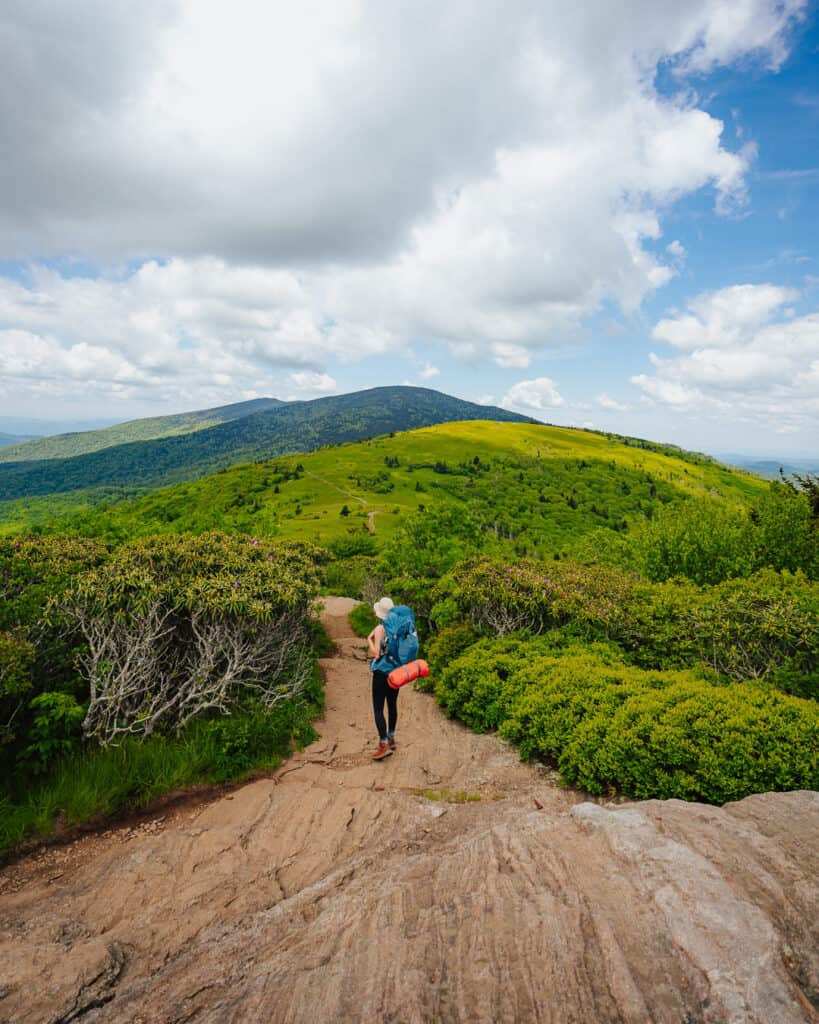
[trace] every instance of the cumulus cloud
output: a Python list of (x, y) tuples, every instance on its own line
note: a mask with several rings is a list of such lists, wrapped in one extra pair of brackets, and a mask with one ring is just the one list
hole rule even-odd
[(678, 314), (658, 322), (652, 333), (653, 337), (679, 348), (694, 349), (704, 346), (727, 347), (736, 345), (769, 320), (775, 310), (798, 297), (798, 292), (793, 289), (767, 285), (738, 285), (703, 294), (693, 299), (688, 305), (689, 313), (682, 315)]
[(426, 381), (431, 380), (440, 375), (440, 370), (436, 367), (428, 362), (419, 370), (419, 377)]
[[(92, 382), (103, 392), (107, 386), (116, 386), (118, 395), (133, 398), (154, 395), (157, 389), (176, 390), (184, 397), (210, 399), (256, 391), (262, 381), (276, 394), (285, 386), (301, 393), (322, 394), (335, 390), (335, 381), (321, 369), (330, 355), (354, 359), (384, 352), (393, 341), (388, 334), (369, 326), (326, 317), (294, 274), (270, 268), (230, 266), (220, 260), (204, 259), (146, 263), (132, 274), (114, 279), (67, 278), (44, 266), (30, 267), (24, 282), (0, 278), (0, 322), (18, 325), (0, 332), (0, 374), (35, 394), (72, 395), (77, 379)], [(284, 369), (305, 367), (284, 379)]]
[(627, 189), (662, 191), (713, 181), (722, 192), (737, 189), (744, 162), (719, 149), (720, 122), (677, 102), (658, 102), (648, 71), (659, 59), (674, 62), (681, 76), (756, 53), (776, 67), (785, 51), (788, 30), (804, 1), (746, 0), (731, 10), (710, 0), (660, 6), (645, 0), (568, 12), (556, 2), (486, 0), (478, 10), (465, 0), (385, 6), (372, 0), (293, 4), (278, 0), (145, 0), (136, 16), (102, 0), (66, 5), (54, 0), (13, 3), (0, 43), (1, 223), (6, 244), (16, 252), (34, 242), (124, 256), (214, 253), (244, 262), (383, 255), (407, 240), (415, 220), (444, 206), (466, 185), (494, 179), (498, 162), (535, 147), (558, 159), (557, 177), (565, 181), (573, 136), (585, 137), (588, 156), (603, 146), (617, 159), (607, 169), (641, 163), (626, 171)]
[(679, 240), (675, 239), (666, 246), (666, 250), (673, 259), (679, 263), (683, 262), (687, 256), (687, 252), (685, 248)]
[[(95, 283), (36, 269), (33, 285), (2, 284), (13, 315), (0, 321), (10, 329), (30, 331), (65, 353), (80, 344), (102, 347), (124, 366), (104, 369), (110, 381), (120, 372), (138, 388), (141, 373), (168, 382), (194, 377), (216, 390), (232, 379), (254, 388), (260, 374), (285, 365), (324, 373), (328, 359), (353, 359), (394, 350), (416, 338), (443, 345), (457, 359), (493, 361), (502, 368), (525, 369), (539, 351), (571, 342), (578, 324), (608, 298), (630, 312), (675, 274), (681, 255), (674, 245), (660, 257), (664, 213), (682, 196), (710, 187), (720, 211), (742, 204), (753, 148), (728, 149), (721, 121), (699, 108), (687, 78), (751, 55), (775, 69), (787, 53), (788, 34), (805, 9), (805, 0), (747, 0), (731, 6), (706, 0), (671, 5), (642, 0), (593, 7), (539, 0), (390, 4), (360, 0), (295, 5), (279, 0), (144, 0), (136, 14), (101, 0), (66, 5), (53, 0), (14, 1), (0, 35), (0, 259), (81, 257), (86, 265), (135, 268)], [(680, 81), (679, 96), (660, 95), (654, 85), (658, 65), (671, 66)]]
[(799, 297), (796, 291), (768, 284), (735, 286), (698, 296), (689, 304), (688, 311), (660, 321), (654, 329), (654, 337), (684, 351), (684, 355), (665, 359), (652, 353), (653, 374), (641, 374), (632, 378), (646, 396), (677, 410), (728, 413), (742, 421), (765, 424), (778, 433), (819, 428), (819, 312), (797, 317), (786, 304)]
[(505, 408), (527, 411), (543, 411), (565, 405), (564, 400), (560, 394), (554, 381), (547, 377), (542, 377), (534, 379), (519, 381), (508, 390), (502, 399), (500, 405)]
[(287, 400), (295, 400), (336, 393), (338, 383), (329, 374), (304, 371), (289, 374), (287, 380), (290, 385), (296, 389), (295, 394), (289, 395)]
[(618, 402), (610, 397), (605, 393), (600, 393), (596, 399), (597, 403), (602, 407), (609, 410), (619, 412), (627, 412), (631, 407), (627, 404)]

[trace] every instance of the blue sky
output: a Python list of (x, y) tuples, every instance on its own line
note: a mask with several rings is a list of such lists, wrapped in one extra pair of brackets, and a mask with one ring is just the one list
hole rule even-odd
[(146, 0), (138, 14), (94, 0), (76, 6), (36, 0), (0, 17), (0, 144), (7, 157), (0, 168), (0, 415), (48, 419), (123, 419), (215, 405), (264, 394), (296, 399), (406, 382), (517, 409), (550, 422), (593, 426), (715, 452), (819, 456), (819, 31), (816, 8), (803, 0), (671, 3), (630, 0), (619, 5), (506, 2), (394, 5), (347, 0), (334, 4)]

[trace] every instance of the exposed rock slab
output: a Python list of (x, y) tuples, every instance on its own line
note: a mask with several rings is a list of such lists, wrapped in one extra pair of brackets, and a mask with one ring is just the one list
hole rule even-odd
[(8, 868), (0, 877), (0, 1016), (2, 1022), (301, 1022), (540, 1022), (544, 1024), (685, 1024), (799, 1024), (819, 1020), (819, 793), (766, 794), (719, 808), (673, 801), (601, 806), (556, 786), (550, 775), (518, 763), (515, 753), (493, 737), (477, 736), (444, 718), (429, 696), (401, 691), (397, 755), (378, 765), (369, 760), (372, 736), (368, 675), (343, 617), (349, 604), (333, 600), (328, 621), (342, 654), (326, 662), (328, 708), (320, 739), (277, 773), (195, 811), (181, 811), (139, 829), (119, 829)]

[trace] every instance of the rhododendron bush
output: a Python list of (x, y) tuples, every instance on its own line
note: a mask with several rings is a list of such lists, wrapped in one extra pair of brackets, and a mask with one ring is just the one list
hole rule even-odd
[(680, 668), (700, 663), (735, 681), (767, 678), (788, 691), (802, 696), (819, 697), (819, 583), (801, 574), (764, 569), (744, 579), (727, 580), (714, 586), (700, 587), (684, 579), (653, 585), (632, 574), (604, 566), (581, 566), (566, 562), (550, 563), (483, 558), (466, 561), (455, 568), (453, 596), (463, 618), (479, 631), (499, 638), (521, 629), (535, 636), (560, 627), (584, 638), (615, 640), (630, 660), (645, 668)]
[(306, 629), (310, 605), (318, 590), (318, 549), (304, 544), (278, 544), (253, 538), (212, 533), (149, 538), (121, 547), (106, 563), (80, 576), (53, 608), (78, 626), (88, 645), (78, 661), (89, 686), (89, 702), (83, 725), (84, 733), (106, 744), (123, 734), (179, 731), (193, 718), (206, 712), (228, 713), (250, 698), (267, 708), (298, 694), (311, 674), (312, 665)]

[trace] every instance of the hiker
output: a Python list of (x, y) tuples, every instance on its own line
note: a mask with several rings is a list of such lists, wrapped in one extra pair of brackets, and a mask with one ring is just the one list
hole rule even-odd
[[(379, 738), (379, 745), (372, 760), (381, 760), (392, 754), (395, 748), (394, 734), (397, 721), (397, 705), (398, 691), (389, 686), (387, 678), (388, 673), (374, 668), (375, 663), (385, 655), (387, 642), (383, 621), (394, 606), (392, 599), (385, 596), (374, 603), (373, 610), (379, 622), (367, 637), (369, 655), (371, 659), (372, 675), (372, 699), (375, 723)], [(386, 700), (388, 711), (388, 723), (384, 716), (384, 704)]]
[[(391, 598), (384, 596), (373, 605), (373, 610), (379, 622), (367, 638), (372, 674), (372, 694), (374, 718), (379, 738), (379, 744), (372, 760), (381, 760), (392, 754), (396, 746), (394, 737), (398, 714), (397, 709), (398, 688), (389, 685), (388, 676), (393, 669), (406, 664), (418, 655), (418, 642), (414, 618), (410, 609), (404, 605), (395, 606)], [(385, 700), (387, 704), (388, 718), (385, 722), (384, 707)]]

